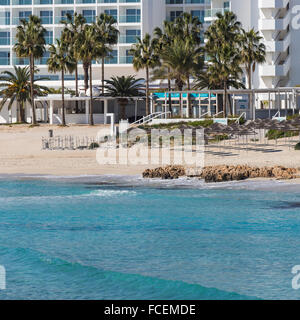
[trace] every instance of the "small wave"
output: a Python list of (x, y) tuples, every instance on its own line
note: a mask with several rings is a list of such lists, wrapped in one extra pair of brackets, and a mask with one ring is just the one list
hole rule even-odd
[(38, 199), (39, 201), (64, 200), (68, 199), (73, 200), (85, 198), (90, 197), (94, 198), (101, 197), (106, 198), (110, 198), (122, 196), (133, 196), (137, 194), (137, 192), (132, 190), (124, 190), (104, 189), (99, 189), (84, 193), (79, 194), (51, 195), (41, 195), (19, 196), (0, 196), (1, 202), (9, 202), (13, 201), (14, 202), (31, 201), (35, 201)]
[[(107, 270), (94, 266), (87, 265), (80, 261), (71, 262), (64, 258), (59, 258), (51, 256), (50, 254), (27, 248), (14, 248), (0, 247), (1, 256), (7, 260), (13, 259), (14, 264), (18, 264), (22, 271), (22, 276), (28, 282), (16, 281), (12, 283), (8, 282), (8, 290), (0, 297), (4, 299), (13, 299), (24, 298), (24, 296), (20, 297), (20, 294), (24, 295), (28, 294), (27, 290), (31, 290), (30, 294), (32, 299), (102, 299), (145, 300), (143, 299), (155, 300), (159, 299), (166, 300), (247, 300), (256, 298), (250, 297), (233, 292), (229, 292), (213, 288), (209, 288), (196, 284), (192, 284), (181, 281), (168, 280), (154, 277), (137, 274), (132, 274)], [(40, 289), (42, 284), (43, 290)]]

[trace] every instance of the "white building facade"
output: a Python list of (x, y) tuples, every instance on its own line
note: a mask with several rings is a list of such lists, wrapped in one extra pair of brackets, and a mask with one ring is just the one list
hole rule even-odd
[[(216, 13), (231, 10), (236, 13), (243, 26), (247, 30), (253, 27), (259, 31), (264, 40), (267, 50), (267, 60), (265, 64), (258, 67), (253, 78), (253, 88), (273, 88), (285, 86), (295, 86), (300, 84), (300, 60), (298, 56), (300, 42), (297, 37), (300, 32), (300, 0), (234, 0), (230, 1), (216, 0), (0, 0), (0, 70), (11, 70), (14, 65), (28, 65), (28, 60), (17, 58), (12, 48), (15, 42), (16, 27), (21, 19), (26, 19), (32, 14), (39, 16), (47, 30), (46, 39), (47, 45), (54, 43), (55, 39), (60, 37), (63, 27), (61, 20), (65, 18), (66, 13), (81, 12), (88, 22), (95, 21), (95, 17), (102, 13), (106, 13), (115, 17), (120, 34), (119, 41), (112, 53), (113, 58), (106, 61), (105, 75), (107, 79), (114, 75), (134, 74), (143, 77), (143, 72), (136, 73), (131, 64), (132, 58), (129, 54), (130, 47), (136, 41), (136, 37), (142, 37), (146, 32), (151, 33), (156, 26), (161, 26), (164, 20), (173, 20), (184, 12), (189, 12), (198, 17), (202, 21), (205, 29), (214, 20)], [(53, 86), (60, 86), (60, 74), (48, 74), (46, 62), (50, 53), (46, 51), (45, 56), (36, 62), (40, 72), (40, 76), (49, 76)], [(93, 68), (93, 78), (96, 84), (100, 81), (101, 65), (96, 62)], [(66, 86), (74, 86), (74, 75), (66, 75)], [(83, 83), (83, 71), (80, 67), (79, 77)]]

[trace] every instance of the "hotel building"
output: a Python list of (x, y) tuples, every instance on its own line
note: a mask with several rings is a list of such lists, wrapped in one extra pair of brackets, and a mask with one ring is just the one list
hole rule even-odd
[[(136, 40), (136, 36), (143, 36), (146, 32), (151, 33), (156, 26), (161, 26), (164, 20), (174, 20), (184, 12), (189, 12), (201, 20), (205, 29), (215, 19), (216, 13), (231, 10), (235, 12), (246, 30), (253, 27), (260, 32), (267, 49), (267, 58), (265, 64), (257, 67), (253, 80), (253, 88), (275, 88), (281, 86), (294, 86), (300, 84), (300, 63), (298, 52), (298, 34), (300, 27), (300, 0), (235, 0), (229, 1), (211, 0), (0, 0), (0, 71), (10, 69), (15, 65), (28, 65), (27, 59), (21, 59), (16, 56), (12, 49), (15, 42), (16, 27), (21, 19), (26, 19), (32, 14), (39, 16), (47, 30), (46, 39), (47, 45), (54, 43), (55, 39), (59, 37), (63, 29), (61, 22), (67, 13), (79, 12), (86, 18), (87, 22), (93, 22), (98, 14), (105, 13), (115, 16), (120, 34), (118, 43), (114, 48), (112, 53), (113, 59), (107, 59), (105, 72), (107, 79), (113, 75), (136, 74), (132, 66), (132, 58), (129, 54), (130, 47)], [(46, 62), (49, 54), (46, 50), (44, 57), (35, 62), (40, 70), (40, 76), (50, 76), (53, 86), (60, 86), (60, 74), (48, 74)], [(95, 63), (93, 70), (95, 83), (99, 83), (102, 65)], [(73, 86), (74, 75), (66, 75), (66, 85)], [(83, 71), (80, 67), (79, 74), (81, 81), (83, 80)], [(143, 76), (143, 72), (139, 72), (138, 76)]]

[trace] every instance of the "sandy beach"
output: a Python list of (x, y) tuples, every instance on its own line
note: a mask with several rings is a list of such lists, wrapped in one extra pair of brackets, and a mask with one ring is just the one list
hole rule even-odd
[[(101, 175), (105, 174), (128, 175), (135, 175), (140, 174), (147, 168), (153, 168), (156, 166), (142, 165), (99, 165), (96, 160), (96, 150), (60, 150), (58, 151), (42, 150), (42, 137), (48, 137), (49, 128), (54, 130), (54, 135), (61, 136), (72, 135), (78, 137), (92, 137), (97, 135), (97, 133), (102, 126), (82, 126), (78, 125), (63, 127), (44, 125), (33, 127), (26, 125), (16, 125), (12, 126), (2, 125), (0, 128), (0, 174), (44, 174), (64, 176), (81, 175)], [(253, 143), (246, 148), (241, 142), (231, 141), (222, 142), (218, 144), (211, 145), (206, 149), (205, 156), (205, 166), (218, 165), (229, 165), (246, 164), (252, 166), (272, 166), (279, 165), (296, 168), (300, 168), (300, 151), (295, 151), (292, 147), (296, 142), (299, 137), (295, 137), (293, 142), (284, 140), (276, 142), (272, 141), (265, 145), (263, 140), (259, 142)]]

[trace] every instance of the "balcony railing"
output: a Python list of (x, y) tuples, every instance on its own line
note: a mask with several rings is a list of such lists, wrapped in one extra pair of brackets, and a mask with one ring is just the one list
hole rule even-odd
[(121, 56), (119, 60), (119, 63), (122, 64), (132, 64), (133, 60), (133, 57), (131, 56)]
[(6, 57), (8, 58), (4, 57), (6, 58), (0, 58), (0, 65), (10, 65), (10, 58)]
[(119, 38), (119, 43), (124, 44), (132, 44), (137, 43), (137, 36), (136, 36), (120, 35)]
[(122, 23), (140, 23), (141, 21), (141, 16), (139, 15), (120, 15), (119, 18), (119, 22)]
[(8, 38), (4, 37), (6, 38), (2, 37), (4, 38), (0, 38), (0, 45), (5, 46), (6, 45), (10, 45), (10, 38), (6, 37)]

